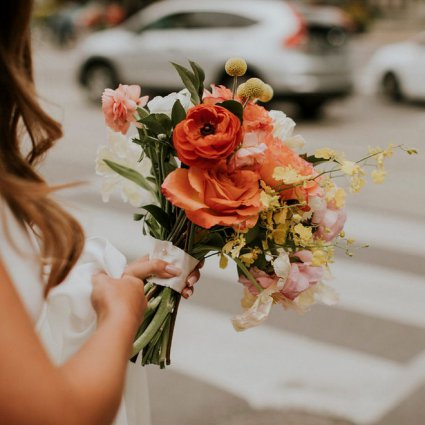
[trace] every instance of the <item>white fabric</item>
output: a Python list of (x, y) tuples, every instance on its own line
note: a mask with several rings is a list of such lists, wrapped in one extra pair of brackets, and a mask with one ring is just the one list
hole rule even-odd
[(199, 261), (168, 241), (164, 241), (156, 239), (150, 236), (146, 236), (146, 239), (149, 240), (150, 246), (150, 250), (149, 259), (161, 259), (181, 269), (181, 274), (175, 278), (163, 279), (155, 276), (148, 279), (150, 281), (161, 286), (169, 287), (180, 293), (186, 287), (186, 278), (194, 269), (199, 262)]
[[(38, 259), (35, 248), (7, 209), (3, 208), (6, 212), (4, 222), (0, 220), (0, 255), (9, 273), (24, 304), (36, 324), (36, 328), (45, 347), (53, 362), (61, 364), (71, 357), (85, 342), (94, 331), (96, 326), (96, 316), (90, 301), (92, 287), (91, 280), (93, 273), (101, 270), (114, 277), (120, 277), (126, 264), (126, 258), (106, 240), (99, 238), (94, 238), (87, 240), (83, 255), (65, 282), (52, 289), (45, 301), (43, 295), (43, 285), (39, 277)], [(150, 413), (146, 375), (146, 370), (138, 364), (129, 363), (123, 400), (113, 425), (150, 425)], [(6, 228), (12, 237), (13, 243), (20, 251), (15, 250), (6, 237)]]

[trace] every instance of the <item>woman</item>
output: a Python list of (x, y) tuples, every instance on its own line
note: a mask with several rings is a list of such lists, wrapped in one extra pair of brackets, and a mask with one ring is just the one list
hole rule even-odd
[[(55, 424), (102, 425), (111, 424), (119, 408), (133, 337), (142, 320), (146, 305), (142, 280), (153, 274), (167, 278), (178, 275), (180, 271), (171, 265), (159, 260), (153, 261), (143, 258), (127, 266), (120, 277), (113, 278), (104, 273), (94, 275), (91, 299), (97, 318), (97, 328), (82, 347), (61, 366), (53, 365), (36, 334), (34, 324), (41, 313), (46, 296), (64, 281), (76, 264), (84, 248), (84, 235), (79, 223), (58, 205), (50, 196), (53, 191), (36, 172), (34, 167), (62, 134), (60, 125), (47, 115), (36, 100), (32, 73), (29, 28), (32, 2), (28, 0), (16, 0), (5, 3), (0, 16), (0, 290), (0, 423), (10, 425), (44, 425)], [(200, 276), (196, 270), (189, 277), (190, 287)], [(193, 289), (187, 287), (183, 295), (187, 297)]]

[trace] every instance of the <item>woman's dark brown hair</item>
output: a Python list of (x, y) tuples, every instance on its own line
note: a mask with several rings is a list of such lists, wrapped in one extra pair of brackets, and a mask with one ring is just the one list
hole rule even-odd
[[(30, 25), (33, 2), (29, 0), (12, 0), (4, 3), (0, 16), (0, 196), (7, 204), (16, 218), (23, 228), (32, 230), (39, 240), (42, 260), (48, 267), (47, 290), (63, 281), (81, 254), (84, 242), (84, 235), (80, 224), (56, 203), (50, 196), (55, 189), (47, 184), (34, 168), (46, 153), (62, 135), (61, 125), (49, 116), (41, 107), (38, 101), (34, 87), (31, 52)], [(24, 138), (29, 138), (30, 145), (28, 153), (24, 154), (22, 143)]]

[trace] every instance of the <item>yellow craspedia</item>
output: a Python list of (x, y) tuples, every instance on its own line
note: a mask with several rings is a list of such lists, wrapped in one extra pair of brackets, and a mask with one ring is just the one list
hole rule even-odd
[(246, 94), (242, 97), (251, 98), (259, 98), (262, 96), (265, 89), (265, 84), (261, 79), (257, 78), (250, 78), (245, 82), (244, 87), (244, 94)]
[(243, 83), (239, 85), (236, 92), (237, 96), (241, 98), (246, 98), (245, 91), (245, 83)]
[(247, 64), (245, 60), (242, 58), (235, 57), (228, 59), (226, 63), (225, 64), (225, 70), (228, 75), (234, 77), (238, 77), (242, 76), (246, 73), (247, 69)]
[(264, 88), (263, 93), (259, 99), (260, 101), (264, 103), (268, 102), (273, 98), (274, 92), (272, 87), (268, 84), (264, 84)]

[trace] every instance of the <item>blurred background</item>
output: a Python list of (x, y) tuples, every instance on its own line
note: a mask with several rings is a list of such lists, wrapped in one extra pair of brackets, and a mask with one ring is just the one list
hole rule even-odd
[(168, 61), (196, 60), (206, 69), (209, 82), (228, 84), (223, 69), (224, 60), (233, 55), (246, 57), (251, 75), (259, 76), (274, 87), (277, 96), (268, 107), (282, 110), (297, 121), (296, 132), (304, 135), (309, 152), (323, 145), (345, 151), (350, 158), (361, 158), (369, 146), (399, 144), (417, 148), (420, 154), (413, 158), (399, 152), (388, 162), (388, 180), (381, 186), (370, 185), (349, 200), (346, 234), (371, 247), (356, 251), (352, 259), (338, 252), (331, 285), (340, 293), (340, 303), (334, 307), (317, 306), (304, 317), (292, 312), (274, 311), (266, 325), (237, 335), (233, 330), (229, 319), (238, 311), (242, 292), (233, 269), (219, 270), (214, 261), (208, 263), (192, 299), (180, 308), (173, 350), (173, 365), (164, 372), (149, 367), (153, 425), (425, 425), (425, 206), (423, 153), (425, 138), (425, 0), (342, 0), (289, 2), (261, 0), (73, 1), (37, 0), (34, 18), (34, 49), (38, 90), (47, 109), (64, 124), (65, 137), (48, 156), (41, 170), (52, 184), (79, 180), (85, 185), (61, 193), (62, 200), (81, 218), (88, 235), (106, 236), (132, 259), (145, 253), (138, 223), (131, 220), (134, 209), (117, 198), (103, 205), (93, 167), (97, 150), (107, 137), (100, 106), (100, 92), (121, 82), (142, 84), (142, 94), (159, 94), (182, 88)]

